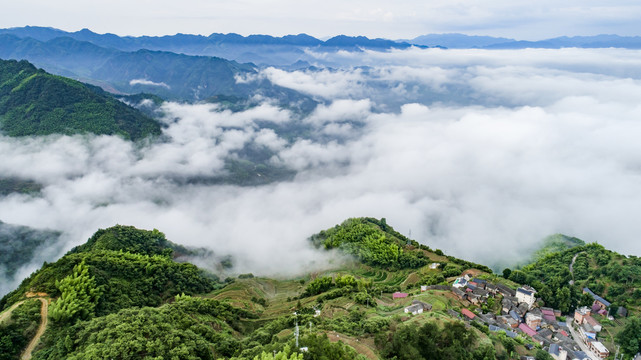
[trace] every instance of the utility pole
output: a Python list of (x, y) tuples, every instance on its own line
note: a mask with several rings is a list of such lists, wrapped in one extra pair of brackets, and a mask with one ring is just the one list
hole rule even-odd
[(298, 352), (299, 346), (299, 328), (297, 318), (297, 314), (295, 311), (294, 314), (296, 316), (295, 321), (295, 335), (296, 349)]

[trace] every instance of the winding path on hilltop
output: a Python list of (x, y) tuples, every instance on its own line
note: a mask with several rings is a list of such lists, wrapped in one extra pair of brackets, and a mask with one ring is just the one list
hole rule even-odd
[(41, 337), (44, 333), (46, 329), (48, 322), (48, 300), (44, 298), (38, 297), (40, 298), (36, 298), (41, 301), (42, 305), (41, 310), (41, 321), (40, 326), (37, 331), (35, 335), (31, 341), (26, 348), (21, 357), (22, 360), (29, 360), (32, 356), (32, 352), (38, 343)]
[[(36, 297), (42, 304), (40, 313), (41, 315), (41, 320), (40, 325), (36, 333), (30, 342), (21, 355), (20, 359), (28, 360), (32, 358), (32, 353), (39, 341), (41, 337), (44, 333), (48, 324), (48, 307), (49, 303), (47, 298), (40, 297)], [(0, 323), (2, 323), (5, 319), (9, 318), (14, 310), (25, 302), (27, 300), (23, 300), (14, 304), (8, 309), (0, 315)], [(26, 297), (32, 298), (39, 295), (28, 293)]]
[(574, 285), (574, 280), (573, 267), (577, 258), (580, 254), (584, 253), (586, 251), (582, 251), (574, 255), (574, 257), (573, 257), (570, 265), (569, 268), (572, 278), (569, 282), (570, 285)]
[(12, 314), (13, 310), (19, 306), (23, 303), (24, 303), (24, 299), (23, 301), (18, 302), (11, 306), (11, 307), (1, 314), (0, 315), (0, 323), (1, 323)]

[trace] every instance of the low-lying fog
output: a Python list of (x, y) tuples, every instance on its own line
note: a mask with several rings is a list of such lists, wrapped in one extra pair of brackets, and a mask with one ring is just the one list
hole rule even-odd
[[(62, 231), (68, 248), (84, 242), (95, 230), (119, 223), (162, 230), (174, 243), (211, 248), (217, 255), (233, 255), (236, 271), (267, 275), (301, 272), (328, 261), (308, 247), (307, 236), (354, 216), (383, 217), (399, 231), (431, 247), (467, 259), (498, 266), (520, 260), (542, 237), (559, 232), (602, 244), (625, 254), (641, 254), (641, 105), (641, 51), (584, 49), (499, 51), (413, 49), (408, 51), (318, 54), (319, 62), (335, 64), (328, 70), (288, 72), (270, 67), (257, 76), (310, 95), (325, 103), (303, 119), (288, 110), (275, 107), (267, 98), (262, 105), (235, 114), (210, 104), (164, 104), (167, 141), (141, 146), (113, 137), (55, 136), (25, 139), (0, 137), (0, 174), (39, 181), (45, 186), (40, 196), (12, 195), (0, 199), (0, 221)], [(253, 187), (176, 182), (177, 177), (215, 177), (224, 173), (224, 161), (249, 145), (274, 152), (271, 163), (298, 171), (294, 180)], [(307, 136), (290, 141), (265, 125), (274, 124), (283, 127), (300, 121), (312, 129)], [(35, 263), (22, 270), (23, 276), (41, 265)]]

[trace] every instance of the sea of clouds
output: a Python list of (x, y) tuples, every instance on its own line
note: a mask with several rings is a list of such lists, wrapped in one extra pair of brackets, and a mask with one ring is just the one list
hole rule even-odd
[[(37, 138), (0, 138), (0, 174), (35, 180), (45, 185), (40, 197), (14, 194), (0, 199), (0, 221), (62, 231), (66, 249), (84, 242), (96, 229), (121, 224), (163, 231), (170, 240), (184, 245), (205, 247), (234, 259), (234, 271), (268, 275), (304, 273), (327, 265), (330, 258), (309, 247), (307, 237), (353, 216), (385, 217), (395, 229), (431, 247), (459, 257), (499, 267), (521, 261), (547, 235), (563, 232), (626, 254), (641, 255), (641, 221), (641, 51), (609, 49), (516, 50), (510, 51), (411, 49), (406, 51), (317, 54), (318, 64), (333, 65), (322, 69), (293, 71), (266, 68), (253, 78), (238, 79), (247, 83), (260, 78), (305, 93), (322, 102), (314, 112), (303, 117), (266, 101), (248, 110), (234, 113), (212, 104), (163, 104), (164, 140), (140, 145), (109, 136), (52, 136)], [(178, 177), (215, 177), (225, 173), (225, 159), (234, 158), (247, 145), (273, 151), (272, 164), (296, 170), (295, 179), (254, 187), (174, 181)], [(281, 126), (300, 121), (313, 130), (307, 136), (291, 140), (282, 137), (266, 123)], [(22, 277), (41, 265), (32, 263), (21, 271)]]

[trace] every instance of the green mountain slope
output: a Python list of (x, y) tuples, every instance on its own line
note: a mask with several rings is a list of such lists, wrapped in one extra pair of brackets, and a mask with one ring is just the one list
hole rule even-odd
[[(585, 286), (618, 306), (623, 306), (634, 309), (641, 310), (641, 259), (635, 256), (628, 257), (606, 249), (601, 245), (594, 243), (578, 246), (559, 252), (552, 252), (519, 270), (512, 271), (510, 277), (513, 281), (530, 284), (538, 290), (541, 297), (549, 306), (557, 307), (561, 304), (566, 304), (567, 311), (584, 302), (591, 302), (582, 294), (582, 290)], [(572, 263), (572, 271), (569, 270)]]
[(556, 252), (560, 252), (577, 246), (581, 246), (585, 245), (585, 242), (579, 239), (574, 237), (570, 237), (562, 234), (555, 234), (545, 238), (539, 249), (534, 253), (533, 258), (534, 260), (538, 260), (548, 255)]
[(88, 133), (112, 135), (119, 135), (127, 139), (135, 140), (160, 133), (160, 124), (131, 107), (113, 98), (101, 90), (67, 78), (53, 75), (38, 69), (26, 61), (0, 60), (0, 132), (10, 136), (31, 136), (36, 135)]
[[(487, 267), (443, 254), (398, 233), (382, 219), (353, 218), (310, 237), (310, 245), (324, 251), (341, 253), (332, 268), (297, 277), (272, 279), (245, 274), (221, 283), (191, 264), (174, 262), (177, 255), (191, 251), (169, 242), (161, 232), (118, 226), (97, 231), (86, 243), (75, 248), (55, 263), (47, 264), (0, 301), (1, 311), (31, 295), (53, 300), (49, 308), (50, 324), (34, 354), (34, 359), (88, 359), (92, 358), (147, 359), (299, 359), (514, 359), (524, 355), (542, 358), (545, 351), (528, 336), (491, 330), (486, 317), (501, 312), (504, 296), (499, 292), (478, 304), (458, 296), (450, 287), (456, 277), (469, 273), (476, 283), (513, 288), (528, 282), (544, 294), (543, 286), (564, 288), (563, 282), (567, 283), (567, 262), (576, 256), (573, 272), (578, 287), (586, 283), (598, 291), (600, 282), (604, 284), (603, 294), (619, 301), (612, 290), (615, 285), (627, 280), (631, 286), (624, 289), (625, 296), (635, 296), (637, 259), (612, 253), (595, 244), (583, 245), (547, 255), (536, 263), (512, 272), (512, 280), (493, 274)], [(415, 301), (430, 304), (430, 309), (420, 314), (409, 314), (404, 310)], [(615, 334), (625, 325), (609, 325), (602, 319), (603, 324)], [(473, 311), (476, 320), (461, 320)], [(639, 311), (630, 302), (632, 313)], [(428, 289), (419, 289), (424, 285), (433, 285)]]

